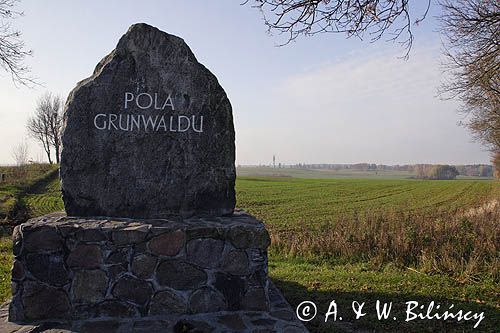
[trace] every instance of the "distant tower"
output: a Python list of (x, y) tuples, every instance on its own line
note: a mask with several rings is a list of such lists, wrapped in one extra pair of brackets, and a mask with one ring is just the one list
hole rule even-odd
[(277, 167), (276, 166), (275, 162), (276, 160), (275, 155), (273, 155), (273, 168)]

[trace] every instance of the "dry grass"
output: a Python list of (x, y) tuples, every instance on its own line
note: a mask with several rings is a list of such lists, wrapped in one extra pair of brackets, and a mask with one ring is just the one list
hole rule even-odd
[(431, 216), (429, 215), (391, 212), (382, 215), (374, 213), (344, 217), (339, 217), (334, 221), (312, 229), (310, 225), (298, 225), (292, 230), (269, 226), (272, 242), (272, 250), (281, 255), (303, 257), (313, 257), (333, 260), (355, 262), (368, 261), (376, 265), (382, 265), (390, 262), (428, 274), (443, 273), (453, 277), (460, 281), (475, 280), (487, 276), (496, 281), (500, 281), (500, 208), (495, 205), (493, 210), (479, 210), (471, 214), (456, 212)]

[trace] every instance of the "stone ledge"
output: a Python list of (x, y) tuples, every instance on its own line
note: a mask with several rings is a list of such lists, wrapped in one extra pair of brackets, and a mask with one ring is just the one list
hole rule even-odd
[(150, 220), (68, 217), (61, 213), (48, 215), (33, 219), (15, 228), (13, 235), (14, 262), (12, 272), (12, 289), (13, 297), (10, 308), (9, 320), (20, 322), (30, 322), (42, 320), (70, 320), (96, 318), (136, 318), (172, 314), (192, 314), (238, 310), (259, 311), (269, 309), (269, 300), (267, 278), (267, 248), (270, 242), (268, 234), (262, 222), (243, 212), (238, 212), (229, 217)]
[(29, 325), (16, 324), (8, 321), (8, 313), (9, 303), (4, 303), (0, 308), (0, 332), (20, 333), (25, 332), (50, 332), (54, 333), (73, 332), (85, 333), (96, 332), (107, 332), (111, 333), (126, 332), (145, 332), (149, 333), (162, 332), (211, 332), (215, 333), (222, 332), (283, 332), (291, 333), (308, 332), (304, 325), (297, 319), (293, 310), (286, 300), (273, 283), (269, 280), (270, 311), (229, 311), (190, 315), (177, 315), (121, 319), (101, 319), (66, 321), (58, 321), (40, 322)]

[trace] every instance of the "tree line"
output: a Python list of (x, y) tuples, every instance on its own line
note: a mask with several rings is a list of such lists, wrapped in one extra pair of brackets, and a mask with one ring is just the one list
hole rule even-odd
[(325, 163), (321, 164), (316, 164), (296, 163), (298, 164), (285, 165), (281, 164), (281, 168), (309, 169), (323, 169), (339, 171), (342, 170), (365, 171), (377, 172), (380, 171), (395, 171), (406, 172), (415, 174), (419, 178), (439, 179), (433, 175), (443, 173), (447, 170), (455, 169), (452, 173), (456, 173), (455, 177), (459, 175), (474, 177), (493, 177), (495, 169), (492, 165), (481, 164), (465, 165), (452, 165), (426, 164), (385, 165), (385, 164), (364, 163), (348, 164), (329, 164)]

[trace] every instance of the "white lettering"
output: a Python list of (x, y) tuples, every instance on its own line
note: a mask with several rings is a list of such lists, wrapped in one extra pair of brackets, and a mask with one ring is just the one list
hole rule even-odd
[(126, 115), (126, 128), (122, 127), (122, 116), (124, 115), (120, 114), (119, 117), (119, 127), (120, 129), (125, 131), (129, 131), (129, 115)]
[(147, 121), (146, 118), (143, 114), (142, 116), (143, 122), (145, 131), (147, 132), (148, 130), (148, 126), (151, 125), (151, 129), (154, 130), (155, 128), (158, 117), (159, 116), (155, 116), (154, 120), (153, 122), (153, 118), (150, 116), (147, 117)]
[(93, 120), (95, 128), (99, 130), (141, 131), (149, 132), (162, 130), (165, 132), (184, 132), (191, 131), (199, 133), (203, 133), (204, 117), (202, 116), (189, 116), (181, 115), (177, 116), (155, 115), (141, 115), (125, 113), (117, 114), (113, 113), (109, 114), (100, 113), (95, 115)]
[(166, 106), (170, 106), (173, 111), (175, 110), (172, 99), (170, 94), (169, 94), (164, 104), (163, 105), (162, 110), (165, 109)]
[(165, 122), (164, 116), (162, 116), (159, 121), (157, 126), (156, 131), (158, 131), (160, 127), (163, 127), (164, 131), (168, 131), (167, 130)]
[(484, 312), (480, 312), (482, 313), (477, 314), (479, 313), (474, 314), (474, 319), (478, 319), (478, 320), (474, 326), (474, 328), (478, 328), (477, 327), (484, 318)]
[(97, 125), (97, 121), (98, 117), (104, 116), (105, 118), (106, 116), (106, 114), (97, 114), (94, 119), (94, 124), (97, 129), (101, 130), (105, 130), (107, 125), (106, 120), (104, 120), (104, 124), (103, 126), (99, 126)]
[(108, 130), (112, 129), (111, 128), (111, 126), (112, 124), (115, 129), (118, 129), (114, 122), (115, 121), (116, 121), (118, 117), (117, 116), (116, 114), (110, 114), (109, 117)]
[(133, 131), (134, 127), (134, 124), (137, 128), (137, 130), (140, 130), (140, 116), (138, 115), (131, 115), (131, 129), (129, 130)]
[[(134, 97), (133, 93), (127, 92), (125, 94), (125, 103), (124, 107), (126, 110), (128, 106), (128, 102), (133, 101)], [(130, 96), (130, 99), (127, 97)]]
[[(190, 126), (190, 118), (186, 116), (182, 116), (182, 115), (178, 117), (178, 131), (180, 132), (184, 132), (188, 130)], [(187, 122), (187, 126), (185, 128), (181, 129), (181, 119), (185, 119)]]
[[(141, 109), (146, 109), (150, 108), (153, 103), (153, 100), (152, 96), (147, 93), (140, 93), (142, 94), (137, 95), (136, 100), (136, 105)], [(147, 96), (148, 100), (149, 98), (149, 103), (146, 105), (142, 105), (139, 103), (141, 96)]]
[(199, 133), (203, 132), (203, 116), (200, 116), (200, 125), (198, 129), (196, 129), (195, 124), (196, 116), (193, 115), (192, 118), (192, 127), (195, 132), (201, 132)]
[(156, 92), (154, 95), (154, 108), (157, 110), (161, 109), (158, 105), (158, 95)]
[(170, 116), (170, 124), (169, 128), (170, 132), (176, 132), (176, 131), (173, 127), (173, 116)]
[(174, 106), (171, 94), (170, 93), (163, 103), (161, 103), (161, 98), (159, 98), (159, 93), (154, 93), (154, 97), (148, 93), (141, 93), (136, 96), (131, 92), (125, 92), (124, 101), (124, 109), (127, 109), (129, 106), (129, 102), (135, 101), (136, 106), (141, 109), (148, 109), (152, 107), (157, 110), (163, 110), (169, 106), (172, 111), (176, 111)]
[[(388, 319), (389, 316), (391, 311), (392, 306), (392, 302), (386, 303), (383, 304), (383, 307), (381, 311), (380, 306), (380, 302), (378, 299), (376, 302), (376, 308), (378, 320), (384, 319)], [(388, 304), (388, 308), (387, 306)]]
[[(337, 319), (337, 305), (335, 301), (333, 299), (330, 304), (327, 312), (325, 315), (325, 324), (328, 320), (329, 316), (333, 314), (334, 318), (334, 321), (338, 320)], [(332, 309), (333, 307), (333, 311)]]
[(352, 309), (356, 316), (356, 320), (366, 315), (367, 314), (363, 312), (363, 308), (365, 304), (365, 302), (360, 303), (357, 301), (353, 301), (351, 304)]
[(417, 316), (416, 314), (412, 312), (412, 310), (418, 307), (418, 302), (414, 301), (410, 301), (406, 302), (407, 306), (406, 313), (406, 317), (405, 321), (407, 322), (413, 320), (417, 318)]

